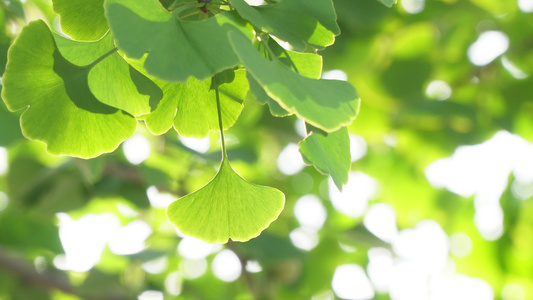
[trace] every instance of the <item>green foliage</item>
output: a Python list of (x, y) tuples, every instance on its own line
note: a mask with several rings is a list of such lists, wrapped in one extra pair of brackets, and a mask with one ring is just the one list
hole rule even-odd
[[(335, 80), (325, 80), (308, 78), (295, 73), (278, 61), (271, 62), (261, 56), (242, 35), (230, 33), (229, 35), (232, 46), (249, 73), (263, 88), (268, 95), (277, 101), (279, 105), (289, 112), (293, 112), (307, 122), (326, 131), (334, 131), (351, 123), (357, 115), (359, 104), (359, 99), (353, 86), (346, 82)], [(333, 94), (337, 95), (333, 100), (328, 97)]]
[[(151, 296), (167, 299), (324, 299), (349, 298), (380, 299), (415, 298), (422, 293), (454, 299), (476, 293), (476, 299), (529, 299), (533, 293), (533, 187), (527, 158), (533, 139), (533, 105), (531, 99), (533, 56), (531, 49), (533, 20), (523, 2), (467, 0), (407, 1), (338, 0), (329, 1), (269, 0), (256, 7), (241, 1), (160, 0), (116, 1), (0, 0), (0, 65), (4, 104), (0, 104), (0, 299), (133, 299)], [(436, 160), (450, 157), (458, 146), (480, 144), (504, 129), (520, 142), (505, 145), (490, 157), (481, 152), (448, 177), (475, 193), (459, 195), (451, 187), (438, 187), (429, 174)], [(510, 38), (507, 51), (482, 67), (469, 60), (469, 47), (486, 31), (498, 31)], [(140, 163), (130, 158), (130, 149), (150, 147), (150, 156)], [(184, 137), (203, 137), (209, 148), (199, 149)], [(349, 294), (343, 293), (336, 279), (351, 279)], [(482, 225), (500, 223), (499, 233), (488, 235)], [(225, 244), (207, 245), (181, 233)], [(341, 69), (349, 82), (325, 80), (339, 74)], [(356, 272), (342, 278), (341, 266)], [(233, 271), (234, 277), (220, 275), (221, 261), (224, 271)], [(500, 178), (498, 183), (489, 182), (484, 175)], [(120, 241), (136, 241), (125, 250)], [(449, 166), (449, 158), (438, 162)]]
[(285, 197), (283, 193), (276, 189), (257, 185), (248, 182), (238, 175), (231, 167), (226, 156), (224, 158), (217, 175), (205, 186), (199, 190), (176, 201), (167, 208), (167, 218), (178, 227), (183, 234), (200, 237), (204, 240), (211, 243), (226, 243), (230, 238), (234, 241), (247, 241), (252, 237), (256, 237), (278, 217), (284, 207)]
[(109, 29), (104, 13), (104, 7), (103, 9), (104, 0), (55, 0), (53, 3), (53, 9), (60, 17), (61, 27), (64, 32), (75, 40), (84, 40), (91, 41), (100, 39)]
[[(86, 54), (91, 56), (71, 61), (64, 58), (46, 24), (40, 20), (29, 24), (20, 35), (9, 52), (9, 60), (3, 80), (4, 84), (2, 95), (9, 109), (14, 111), (28, 107), (21, 117), (21, 126), (23, 134), (30, 139), (46, 142), (49, 153), (56, 155), (68, 155), (88, 158), (115, 150), (122, 141), (132, 136), (137, 126), (135, 119), (122, 111), (104, 104), (96, 99), (89, 89), (88, 78), (92, 67), (91, 62), (112, 49), (112, 40), (106, 39), (89, 45)], [(74, 58), (69, 49), (65, 47), (67, 57)], [(64, 39), (58, 36), (57, 39)]]
[(231, 31), (241, 31), (251, 39), (252, 33), (252, 27), (243, 22), (235, 13), (231, 12), (222, 13), (202, 21), (191, 22), (181, 20), (162, 7), (157, 0), (132, 1), (122, 0), (111, 0), (106, 2), (106, 14), (112, 31), (116, 39), (117, 45), (128, 57), (139, 59), (147, 52), (149, 52), (144, 65), (148, 73), (167, 81), (177, 81), (184, 82), (192, 76), (200, 80), (206, 80), (219, 72), (236, 66), (239, 62), (227, 39), (227, 33)]
[[(353, 87), (348, 82), (319, 79), (323, 62), (315, 50), (332, 44), (339, 31), (332, 2), (328, 0), (309, 2), (282, 1), (254, 9), (241, 0), (228, 3), (177, 2), (163, 6), (156, 0), (135, 1), (107, 0), (82, 2), (54, 1), (54, 10), (61, 16), (61, 27), (73, 40), (52, 33), (42, 21), (35, 21), (25, 27), (9, 53), (4, 82), (3, 98), (11, 112), (26, 108), (21, 118), (22, 133), (29, 139), (43, 141), (51, 154), (91, 158), (115, 150), (121, 142), (133, 135), (137, 127), (137, 120), (144, 120), (147, 128), (155, 134), (164, 134), (173, 126), (180, 136), (204, 138), (212, 131), (230, 128), (237, 121), (250, 85), (261, 104), (267, 102), (276, 116), (295, 114), (314, 126), (331, 132), (351, 123), (357, 114), (359, 99)], [(277, 218), (283, 206), (283, 197), (270, 195), (261, 188), (249, 188), (240, 201), (234, 195), (242, 185), (240, 176), (228, 176), (222, 168), (211, 184), (195, 193), (176, 202), (180, 208), (192, 200), (198, 207), (169, 211), (169, 218), (184, 232), (211, 242), (224, 242), (231, 238), (244, 242), (256, 236)], [(340, 189), (345, 182), (350, 168), (345, 166), (345, 154), (333, 155), (325, 173), (332, 173)], [(213, 189), (222, 194), (220, 204), (225, 210), (216, 209), (212, 219), (205, 218), (207, 203), (212, 203)], [(283, 49), (273, 41), (273, 37), (285, 40), (297, 50), (312, 53), (299, 53)], [(201, 14), (202, 20), (190, 20), (193, 14)], [(264, 53), (259, 52), (252, 42), (263, 47)], [(339, 145), (333, 150), (348, 153)], [(308, 162), (319, 161), (312, 154)], [(215, 233), (213, 229), (227, 228), (227, 230)], [(321, 160), (316, 166), (324, 172)], [(78, 40), (98, 40), (91, 43)]]
[(313, 133), (300, 143), (299, 145), (303, 158), (306, 162), (315, 166), (322, 174), (330, 175), (338, 188), (342, 191), (342, 186), (346, 184), (348, 180), (348, 173), (350, 169), (351, 162), (351, 158), (349, 150), (350, 144), (347, 128), (342, 128), (334, 132), (330, 133), (325, 136), (320, 133)]

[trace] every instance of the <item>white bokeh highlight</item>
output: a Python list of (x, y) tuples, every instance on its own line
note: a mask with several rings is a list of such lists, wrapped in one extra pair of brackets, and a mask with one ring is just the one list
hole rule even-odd
[(191, 237), (184, 237), (180, 242), (178, 246), (178, 252), (182, 257), (193, 260), (204, 259), (209, 255), (218, 251), (223, 248), (221, 244), (211, 244), (199, 239)]
[(164, 294), (160, 291), (150, 290), (146, 290), (138, 296), (138, 300), (163, 300), (164, 298)]
[(466, 197), (474, 196), (475, 214), (474, 221), (481, 235), (488, 240), (496, 240), (501, 236), (504, 230), (503, 225), (503, 212), (498, 201), (507, 187), (510, 172), (514, 173), (515, 181), (525, 185), (533, 183), (533, 144), (518, 136), (505, 131), (499, 131), (491, 139), (478, 145), (458, 147), (451, 157), (440, 159), (430, 164), (425, 170), (426, 176), (433, 186), (445, 188), (456, 194)]
[(348, 182), (343, 188), (342, 192), (338, 190), (333, 181), (330, 177), (328, 182), (329, 188), (329, 196), (335, 209), (341, 213), (351, 217), (359, 217), (363, 215), (368, 206), (368, 202), (377, 194), (378, 188), (378, 184), (376, 180), (363, 172), (356, 171), (354, 172), (350, 172)]
[(434, 80), (429, 83), (425, 91), (426, 96), (431, 99), (442, 101), (442, 100), (446, 100), (450, 98), (452, 94), (452, 90), (449, 84), (446, 82), (442, 80)]
[(392, 242), (397, 235), (398, 231), (396, 223), (396, 215), (393, 207), (388, 204), (384, 203), (378, 203), (370, 206), (364, 217), (363, 223), (368, 230), (373, 234), (382, 240), (386, 242)]
[(473, 247), (473, 245), (472, 241), (468, 235), (464, 233), (454, 233), (450, 238), (450, 253), (456, 257), (460, 258), (468, 256), (471, 252)]
[(327, 216), (327, 212), (320, 199), (315, 195), (310, 194), (303, 196), (296, 201), (294, 208), (294, 213), (296, 218), (301, 226), (316, 230), (320, 230), (326, 220)]
[(305, 164), (299, 151), (298, 145), (294, 143), (289, 143), (280, 153), (277, 159), (277, 165), (280, 172), (286, 175), (294, 175), (301, 171), (305, 166)]
[(345, 265), (341, 265), (337, 267), (334, 273), (332, 281), (332, 289), (337, 296), (342, 299), (350, 299), (359, 300), (372, 299), (374, 296), (374, 290), (365, 272), (360, 266), (353, 264), (349, 264)]
[(7, 149), (3, 147), (0, 147), (0, 175), (2, 175), (6, 173), (8, 169), (8, 160)]
[(209, 149), (211, 144), (210, 141), (209, 137), (206, 137), (201, 139), (189, 137), (186, 137), (178, 136), (178, 138), (183, 145), (190, 149), (200, 153), (206, 153)]
[(425, 6), (425, 0), (401, 0), (401, 4), (403, 9), (410, 14), (417, 14), (423, 11)]
[(509, 46), (509, 38), (503, 32), (497, 31), (486, 31), (481, 33), (477, 40), (468, 48), (467, 53), (469, 59), (471, 63), (477, 66), (484, 66), (488, 64), (501, 55), (506, 52)]
[(502, 56), (501, 59), (502, 66), (515, 78), (521, 80), (521, 79), (525, 79), (529, 77), (529, 74), (525, 73), (523, 70), (518, 67), (511, 61), (505, 56)]
[(364, 138), (358, 135), (353, 134), (349, 134), (350, 145), (350, 149), (351, 161), (354, 162), (362, 158), (367, 154), (368, 148), (366, 141)]
[(176, 200), (177, 199), (173, 196), (169, 194), (164, 193), (160, 193), (156, 186), (150, 186), (147, 190), (147, 196), (151, 205), (155, 208), (167, 208), (170, 204)]
[(139, 220), (135, 220), (122, 227), (119, 228), (114, 232), (109, 241), (109, 247), (111, 251), (115, 254), (120, 255), (131, 255), (140, 252), (146, 248), (145, 241), (152, 233), (152, 229), (146, 222)]
[(290, 239), (294, 246), (300, 249), (307, 251), (311, 250), (317, 246), (319, 242), (319, 238), (318, 234), (316, 230), (305, 227), (298, 227), (291, 231), (289, 235)]
[(183, 278), (180, 272), (176, 271), (168, 274), (164, 281), (165, 289), (169, 294), (173, 296), (177, 296), (181, 294), (182, 290)]
[(330, 70), (323, 72), (322, 76), (321, 77), (322, 79), (337, 80), (346, 81), (349, 79), (348, 78), (347, 74), (343, 71), (338, 69), (333, 69), (335, 70)]
[(206, 273), (208, 265), (207, 261), (204, 257), (203, 259), (185, 259), (185, 260), (181, 262), (180, 267), (182, 274), (183, 278), (190, 279), (195, 279), (200, 277)]
[(150, 157), (151, 151), (151, 147), (149, 142), (144, 136), (140, 135), (135, 135), (124, 142), (122, 147), (124, 154), (126, 158), (130, 163), (134, 165), (138, 165)]
[(89, 270), (100, 261), (101, 255), (105, 247), (107, 242), (111, 237), (120, 227), (120, 221), (116, 216), (110, 213), (100, 214), (89, 214), (84, 216), (77, 220), (73, 220), (67, 213), (58, 213), (57, 216), (59, 220), (59, 236), (65, 252), (65, 256), (60, 256), (55, 259), (54, 263), (59, 269), (80, 272), (84, 272)]
[(232, 251), (228, 249), (224, 249), (217, 254), (213, 260), (212, 265), (212, 270), (214, 275), (221, 280), (227, 282), (232, 282), (236, 280), (240, 277), (242, 270), (242, 265), (237, 255)]
[(518, 5), (521, 11), (525, 13), (529, 13), (533, 12), (533, 0), (518, 0)]

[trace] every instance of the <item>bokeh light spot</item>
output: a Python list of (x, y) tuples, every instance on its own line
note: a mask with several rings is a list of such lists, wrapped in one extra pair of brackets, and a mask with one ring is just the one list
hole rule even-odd
[(1, 175), (5, 174), (8, 168), (8, 159), (7, 152), (6, 148), (2, 147), (0, 147), (0, 175)]
[(393, 207), (388, 204), (384, 203), (379, 203), (371, 206), (366, 213), (364, 219), (364, 224), (367, 229), (373, 234), (384, 241), (391, 242), (397, 236), (398, 230), (396, 224), (396, 215)]
[(205, 153), (209, 150), (210, 146), (210, 141), (209, 137), (206, 137), (201, 139), (189, 137), (186, 137), (178, 136), (178, 138), (183, 145), (190, 149), (200, 153)]
[(151, 149), (150, 143), (144, 136), (140, 135), (136, 135), (126, 140), (123, 144), (123, 151), (126, 158), (131, 164), (137, 165), (141, 163), (150, 157)]
[(468, 256), (471, 253), (473, 245), (472, 241), (469, 236), (463, 233), (454, 233), (450, 238), (450, 252), (456, 257), (460, 258)]
[(425, 91), (426, 96), (431, 99), (438, 100), (445, 100), (449, 98), (452, 94), (452, 90), (448, 83), (444, 81), (440, 80), (434, 80), (429, 83)]
[(342, 192), (338, 190), (331, 178), (329, 180), (329, 197), (333, 204), (336, 210), (350, 217), (359, 217), (363, 215), (366, 210), (368, 205), (368, 201), (376, 195), (378, 188), (378, 184), (376, 180), (370, 176), (362, 172), (357, 171), (349, 173), (349, 178), (347, 183), (343, 188)]
[(353, 264), (346, 265), (342, 265), (337, 267), (334, 273), (332, 283), (332, 288), (334, 292), (339, 298), (346, 299), (372, 299), (374, 296), (374, 290), (369, 280), (364, 271), (360, 266)]
[(301, 171), (305, 166), (305, 164), (299, 151), (298, 145), (294, 143), (289, 143), (280, 153), (277, 160), (277, 164), (278, 168), (283, 174), (288, 175), (294, 175)]
[(301, 226), (307, 227), (312, 229), (317, 230), (321, 229), (326, 219), (327, 215), (326, 210), (318, 197), (310, 194), (311, 195), (305, 195), (298, 199), (294, 207), (294, 213)]
[(199, 239), (191, 237), (184, 237), (180, 242), (178, 246), (178, 251), (181, 256), (188, 259), (202, 259), (213, 253), (219, 251), (223, 247), (219, 244), (211, 244)]
[(477, 40), (468, 48), (467, 53), (468, 57), (472, 64), (479, 66), (484, 66), (488, 64), (501, 55), (506, 52), (509, 46), (509, 38), (503, 33), (499, 31), (486, 31), (481, 33)]
[(236, 280), (240, 277), (242, 270), (242, 266), (240, 261), (236, 254), (232, 251), (228, 249), (224, 249), (217, 254), (213, 260), (212, 265), (212, 269), (215, 276), (221, 280), (227, 282), (231, 282)]

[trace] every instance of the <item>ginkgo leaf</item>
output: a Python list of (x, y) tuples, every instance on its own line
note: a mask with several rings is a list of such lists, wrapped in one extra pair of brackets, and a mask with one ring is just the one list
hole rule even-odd
[(53, 9), (60, 17), (60, 23), (62, 31), (74, 39), (79, 40), (91, 41), (100, 39), (109, 29), (104, 12), (104, 0), (53, 0)]
[(166, 211), (167, 217), (182, 233), (198, 238), (210, 243), (224, 243), (231, 239), (235, 241), (246, 241), (257, 236), (277, 218), (283, 209), (285, 200), (284, 193), (274, 188), (254, 184), (245, 180), (234, 171), (225, 157), (217, 174), (209, 183), (199, 190), (181, 198), (169, 205)]
[[(55, 41), (58, 49), (61, 54), (65, 59), (74, 64), (80, 66), (90, 66), (90, 70), (88, 78), (90, 90), (100, 102), (125, 111), (135, 116), (147, 114), (154, 110), (163, 95), (161, 89), (152, 81), (140, 72), (129, 65), (116, 51), (114, 44), (113, 36), (109, 33), (99, 41), (93, 42), (79, 42), (64, 38), (58, 34), (54, 34)], [(112, 54), (106, 56), (107, 52), (112, 52)], [(99, 59), (104, 56), (106, 59)]]
[(356, 118), (359, 108), (360, 100), (354, 87), (346, 81), (317, 79), (310, 78), (299, 75), (277, 60), (269, 61), (262, 56), (245, 37), (238, 33), (230, 32), (229, 37), (235, 51), (238, 55), (246, 69), (263, 88), (269, 97), (277, 101), (280, 106), (289, 112), (295, 114), (310, 124), (328, 132), (332, 132), (351, 123)]
[[(98, 101), (89, 90), (88, 79), (90, 68), (76, 65), (64, 58), (56, 46), (54, 38), (47, 26), (42, 20), (36, 20), (25, 27), (9, 51), (8, 63), (3, 79), (4, 88), (2, 94), (4, 100), (11, 111), (27, 108), (21, 117), (21, 128), (25, 137), (32, 140), (38, 140), (46, 143), (48, 152), (55, 155), (66, 155), (89, 158), (115, 150), (121, 142), (134, 134), (138, 122), (131, 116), (119, 110)], [(92, 44), (93, 61), (109, 50)]]
[(153, 81), (129, 65), (124, 60), (119, 54), (116, 53), (111, 55), (94, 66), (91, 70), (88, 77), (90, 90), (99, 101), (111, 106), (125, 111), (135, 116), (147, 114), (154, 111), (163, 97), (163, 91)]
[(230, 0), (231, 5), (235, 8), (242, 17), (250, 22), (257, 28), (291, 44), (297, 51), (306, 51), (309, 47), (316, 48), (323, 48), (332, 44), (336, 35), (340, 34), (340, 30), (336, 22), (336, 14), (331, 0), (281, 0), (275, 4), (259, 6), (251, 6), (244, 0)]
[[(156, 109), (151, 113), (142, 117), (145, 121), (147, 127), (153, 134), (162, 134), (166, 132), (173, 126), (181, 136), (200, 138), (206, 137), (210, 131), (215, 131), (219, 129), (218, 121), (217, 108), (215, 100), (215, 91), (211, 89), (211, 80), (199, 81), (192, 77), (187, 83), (171, 83), (155, 80), (164, 92), (163, 98)], [(248, 84), (245, 70), (236, 70), (233, 82), (220, 85), (219, 90), (222, 114), (222, 121), (224, 129), (228, 129), (236, 122), (243, 108), (242, 102), (248, 90)]]
[(144, 65), (148, 73), (164, 80), (186, 82), (191, 76), (203, 81), (223, 70), (235, 67), (239, 61), (227, 39), (227, 33), (231, 31), (240, 31), (251, 39), (253, 36), (252, 27), (243, 20), (234, 12), (225, 12), (201, 21), (184, 21), (179, 19), (172, 13), (163, 8), (157, 0), (107, 0), (105, 4), (107, 18), (119, 48), (129, 57), (139, 59), (148, 52)]
[[(210, 131), (218, 130), (218, 122), (217, 107), (215, 99), (215, 90), (211, 89), (211, 79), (201, 82), (192, 77), (187, 84), (187, 89), (178, 102), (176, 115), (174, 121), (174, 126), (180, 135), (189, 137), (202, 138), (207, 136)], [(221, 105), (222, 123), (225, 129), (231, 127), (237, 120), (243, 108), (242, 102), (248, 90), (248, 83), (246, 79), (246, 73), (243, 69), (235, 72), (235, 79), (230, 83), (220, 85), (219, 92)]]
[[(284, 49), (272, 39), (269, 39), (268, 44), (269, 49), (275, 54), (278, 60), (296, 72), (304, 76), (317, 79), (320, 78), (322, 70), (322, 65), (323, 61), (320, 55), (309, 53), (301, 53), (290, 51)], [(268, 96), (268, 95), (257, 81), (249, 75), (247, 75), (251, 91), (256, 99), (261, 104), (268, 104), (271, 114), (278, 117), (282, 117), (290, 115), (292, 114), (284, 109), (274, 100)]]
[(305, 162), (314, 165), (318, 171), (325, 175), (330, 175), (338, 189), (342, 191), (342, 186), (347, 183), (351, 164), (350, 143), (347, 128), (344, 127), (334, 132), (330, 133), (325, 136), (319, 133), (313, 133), (304, 139), (299, 145), (300, 151)]

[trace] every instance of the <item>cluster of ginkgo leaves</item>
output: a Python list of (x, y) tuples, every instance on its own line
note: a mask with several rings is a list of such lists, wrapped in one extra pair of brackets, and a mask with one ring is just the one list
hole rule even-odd
[[(89, 158), (113, 151), (135, 133), (139, 120), (143, 120), (150, 132), (159, 136), (173, 127), (181, 136), (201, 138), (216, 130), (224, 131), (236, 122), (243, 107), (243, 100), (249, 91), (262, 104), (268, 104), (272, 114), (279, 117), (293, 115), (305, 120), (309, 134), (300, 144), (300, 150), (307, 163), (312, 164), (322, 173), (331, 175), (339, 189), (347, 182), (350, 165), (349, 141), (347, 127), (355, 118), (359, 107), (359, 98), (354, 87), (345, 81), (320, 79), (323, 59), (316, 52), (332, 44), (339, 32), (332, 0), (273, 0), (259, 6), (252, 6), (243, 0), (136, 0), (53, 0), (54, 10), (61, 17), (61, 29), (69, 38), (54, 32), (41, 20), (33, 21), (24, 28), (10, 49), (3, 84), (2, 98), (11, 111), (23, 110), (20, 123), (23, 134), (29, 139), (44, 142), (50, 154)], [(222, 163), (217, 176), (203, 188), (174, 202), (167, 210), (167, 217), (184, 233), (210, 242), (245, 241), (256, 236), (278, 217), (284, 205), (284, 195), (278, 190), (249, 183), (233, 172), (223, 148)]]

